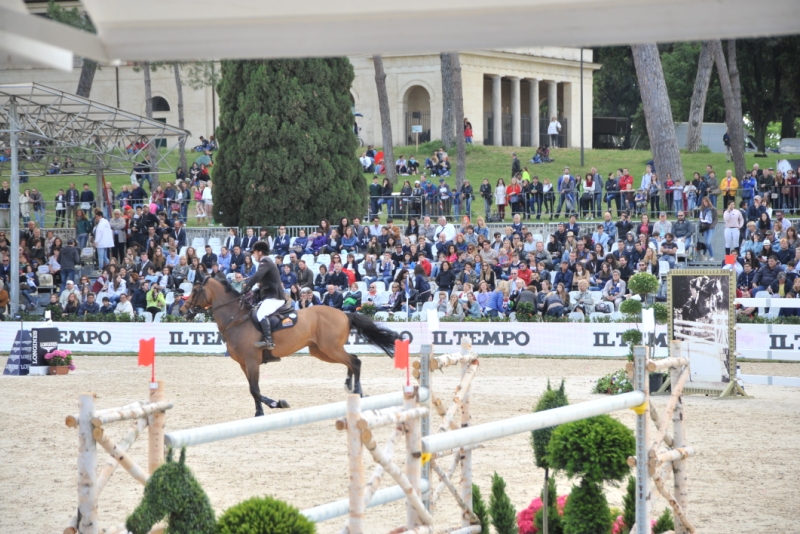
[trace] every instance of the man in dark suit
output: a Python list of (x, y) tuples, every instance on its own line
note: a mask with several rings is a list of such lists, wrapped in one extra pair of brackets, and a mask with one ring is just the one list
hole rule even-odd
[(172, 237), (175, 241), (176, 246), (179, 250), (186, 245), (186, 233), (182, 226), (182, 223), (177, 219), (174, 224), (173, 229), (169, 233), (169, 237)]
[(246, 231), (246, 236), (243, 237), (241, 241), (241, 246), (243, 251), (251, 251), (253, 246), (258, 240), (258, 239), (254, 234), (253, 228), (248, 228)]
[(213, 253), (212, 249), (210, 245), (205, 245), (205, 254), (201, 257), (201, 262), (206, 268), (206, 269), (210, 271), (213, 264), (218, 263), (218, 259), (217, 254)]
[(234, 227), (229, 229), (229, 234), (226, 238), (223, 244), (229, 251), (233, 251), (235, 246), (241, 246), (241, 239), (237, 235), (237, 231)]
[(289, 253), (290, 237), (287, 235), (285, 226), (281, 225), (278, 230), (278, 234), (274, 239), (273, 249), (273, 253), (279, 255), (285, 256)]
[(240, 245), (235, 245), (231, 253), (231, 266), (230, 268), (231, 272), (236, 271), (243, 265), (245, 260), (245, 256), (241, 249)]
[(341, 310), (343, 303), (343, 299), (342, 294), (338, 291), (336, 286), (330, 283), (327, 287), (327, 292), (323, 295), (322, 300), (322, 306), (329, 306)]
[(344, 290), (348, 289), (349, 285), (349, 281), (347, 276), (342, 270), (342, 265), (339, 263), (335, 263), (333, 272), (330, 275), (330, 284), (335, 285), (338, 289)]
[(148, 269), (152, 267), (155, 271), (155, 268), (151, 261), (149, 261), (148, 255), (146, 252), (142, 252), (140, 258), (140, 264), (138, 272), (140, 279), (143, 279), (148, 273)]

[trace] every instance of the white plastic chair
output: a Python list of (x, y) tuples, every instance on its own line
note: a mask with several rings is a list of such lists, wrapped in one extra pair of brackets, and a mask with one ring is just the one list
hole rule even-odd
[(388, 321), (389, 317), (389, 313), (384, 311), (379, 311), (381, 312), (376, 312), (375, 316), (374, 316), (376, 321)]
[(145, 323), (151, 323), (152, 321), (152, 317), (151, 313), (147, 312), (146, 312), (142, 314), (142, 318), (143, 317)]
[(153, 321), (155, 323), (159, 323), (161, 322), (163, 317), (165, 314), (165, 312), (157, 312)]
[(670, 266), (668, 262), (664, 260), (659, 260), (658, 265), (659, 263), (659, 278), (666, 279), (668, 273), (670, 269)]
[(314, 265), (315, 263), (315, 259), (313, 255), (314, 254), (303, 254), (301, 257), (302, 260), (306, 262), (306, 264), (310, 267)]
[(366, 282), (360, 281), (359, 280), (356, 284), (359, 290), (362, 294), (362, 295), (366, 293), (368, 289), (367, 286)]
[(321, 297), (319, 292), (315, 291), (313, 291), (313, 293), (317, 299), (317, 300), (321, 302)]
[(544, 238), (542, 234), (537, 234), (539, 233), (531, 235), (535, 243), (536, 242), (544, 242)]
[(568, 314), (568, 317), (571, 322), (583, 322), (585, 317), (583, 313), (579, 312), (572, 312)]
[(205, 246), (205, 242), (204, 238), (200, 237), (195, 237), (197, 238), (193, 238), (191, 246), (197, 251), (203, 250)]
[(326, 265), (326, 267), (330, 264), (331, 260), (331, 256), (328, 254), (321, 254), (317, 256), (317, 263)]
[(220, 248), (221, 248), (222, 244), (222, 242), (220, 238), (214, 237), (209, 239), (207, 243), (207, 244), (213, 248), (211, 249)]
[(175, 300), (175, 295), (173, 291), (168, 291), (165, 298), (165, 302), (168, 308), (171, 304), (173, 304)]
[(429, 301), (423, 304), (422, 310), (428, 312), (426, 311), (436, 310), (438, 306), (437, 302)]
[(589, 315), (590, 322), (599, 322), (599, 319), (601, 319), (609, 316), (611, 314), (607, 314), (600, 312), (594, 312)]
[(600, 291), (590, 291), (590, 295), (592, 296), (593, 301), (595, 305), (600, 302), (602, 301), (602, 292)]
[(623, 314), (621, 312), (617, 311), (613, 312), (610, 315), (611, 320), (614, 321), (620, 320), (623, 318)]
[(681, 241), (677, 241), (677, 245), (676, 260), (681, 261), (679, 260), (687, 261), (687, 255), (686, 246), (685, 242)]
[(446, 313), (444, 312), (439, 311), (438, 313), (437, 311), (438, 316), (440, 319), (446, 316)]
[(187, 296), (192, 292), (193, 286), (191, 282), (183, 282), (179, 287), (183, 292), (185, 296)]

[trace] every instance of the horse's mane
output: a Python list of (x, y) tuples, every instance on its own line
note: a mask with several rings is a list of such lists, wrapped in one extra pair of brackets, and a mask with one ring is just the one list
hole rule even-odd
[(212, 276), (208, 276), (205, 281), (203, 285), (205, 285), (208, 281), (212, 279), (220, 284), (224, 289), (226, 293), (232, 295), (236, 296), (240, 296), (242, 294), (238, 291), (237, 291), (227, 279), (217, 278)]

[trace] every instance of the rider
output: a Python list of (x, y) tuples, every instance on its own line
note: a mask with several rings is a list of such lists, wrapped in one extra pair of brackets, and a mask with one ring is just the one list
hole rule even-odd
[(256, 314), (265, 340), (254, 343), (256, 347), (271, 350), (275, 348), (272, 338), (269, 316), (285, 304), (284, 290), (281, 282), (279, 270), (273, 261), (268, 257), (269, 251), (269, 244), (264, 241), (258, 241), (252, 247), (251, 251), (252, 257), (258, 265), (258, 269), (250, 278), (241, 292), (245, 294), (257, 287), (254, 301), (259, 302)]

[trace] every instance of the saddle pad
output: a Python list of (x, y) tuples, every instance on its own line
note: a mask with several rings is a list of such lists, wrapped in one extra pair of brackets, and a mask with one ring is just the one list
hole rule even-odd
[[(297, 312), (291, 307), (285, 306), (269, 317), (272, 332), (274, 333), (281, 330), (290, 328), (296, 325), (298, 320)], [(252, 321), (256, 328), (260, 329), (260, 325), (256, 317), (256, 307), (250, 315)]]

